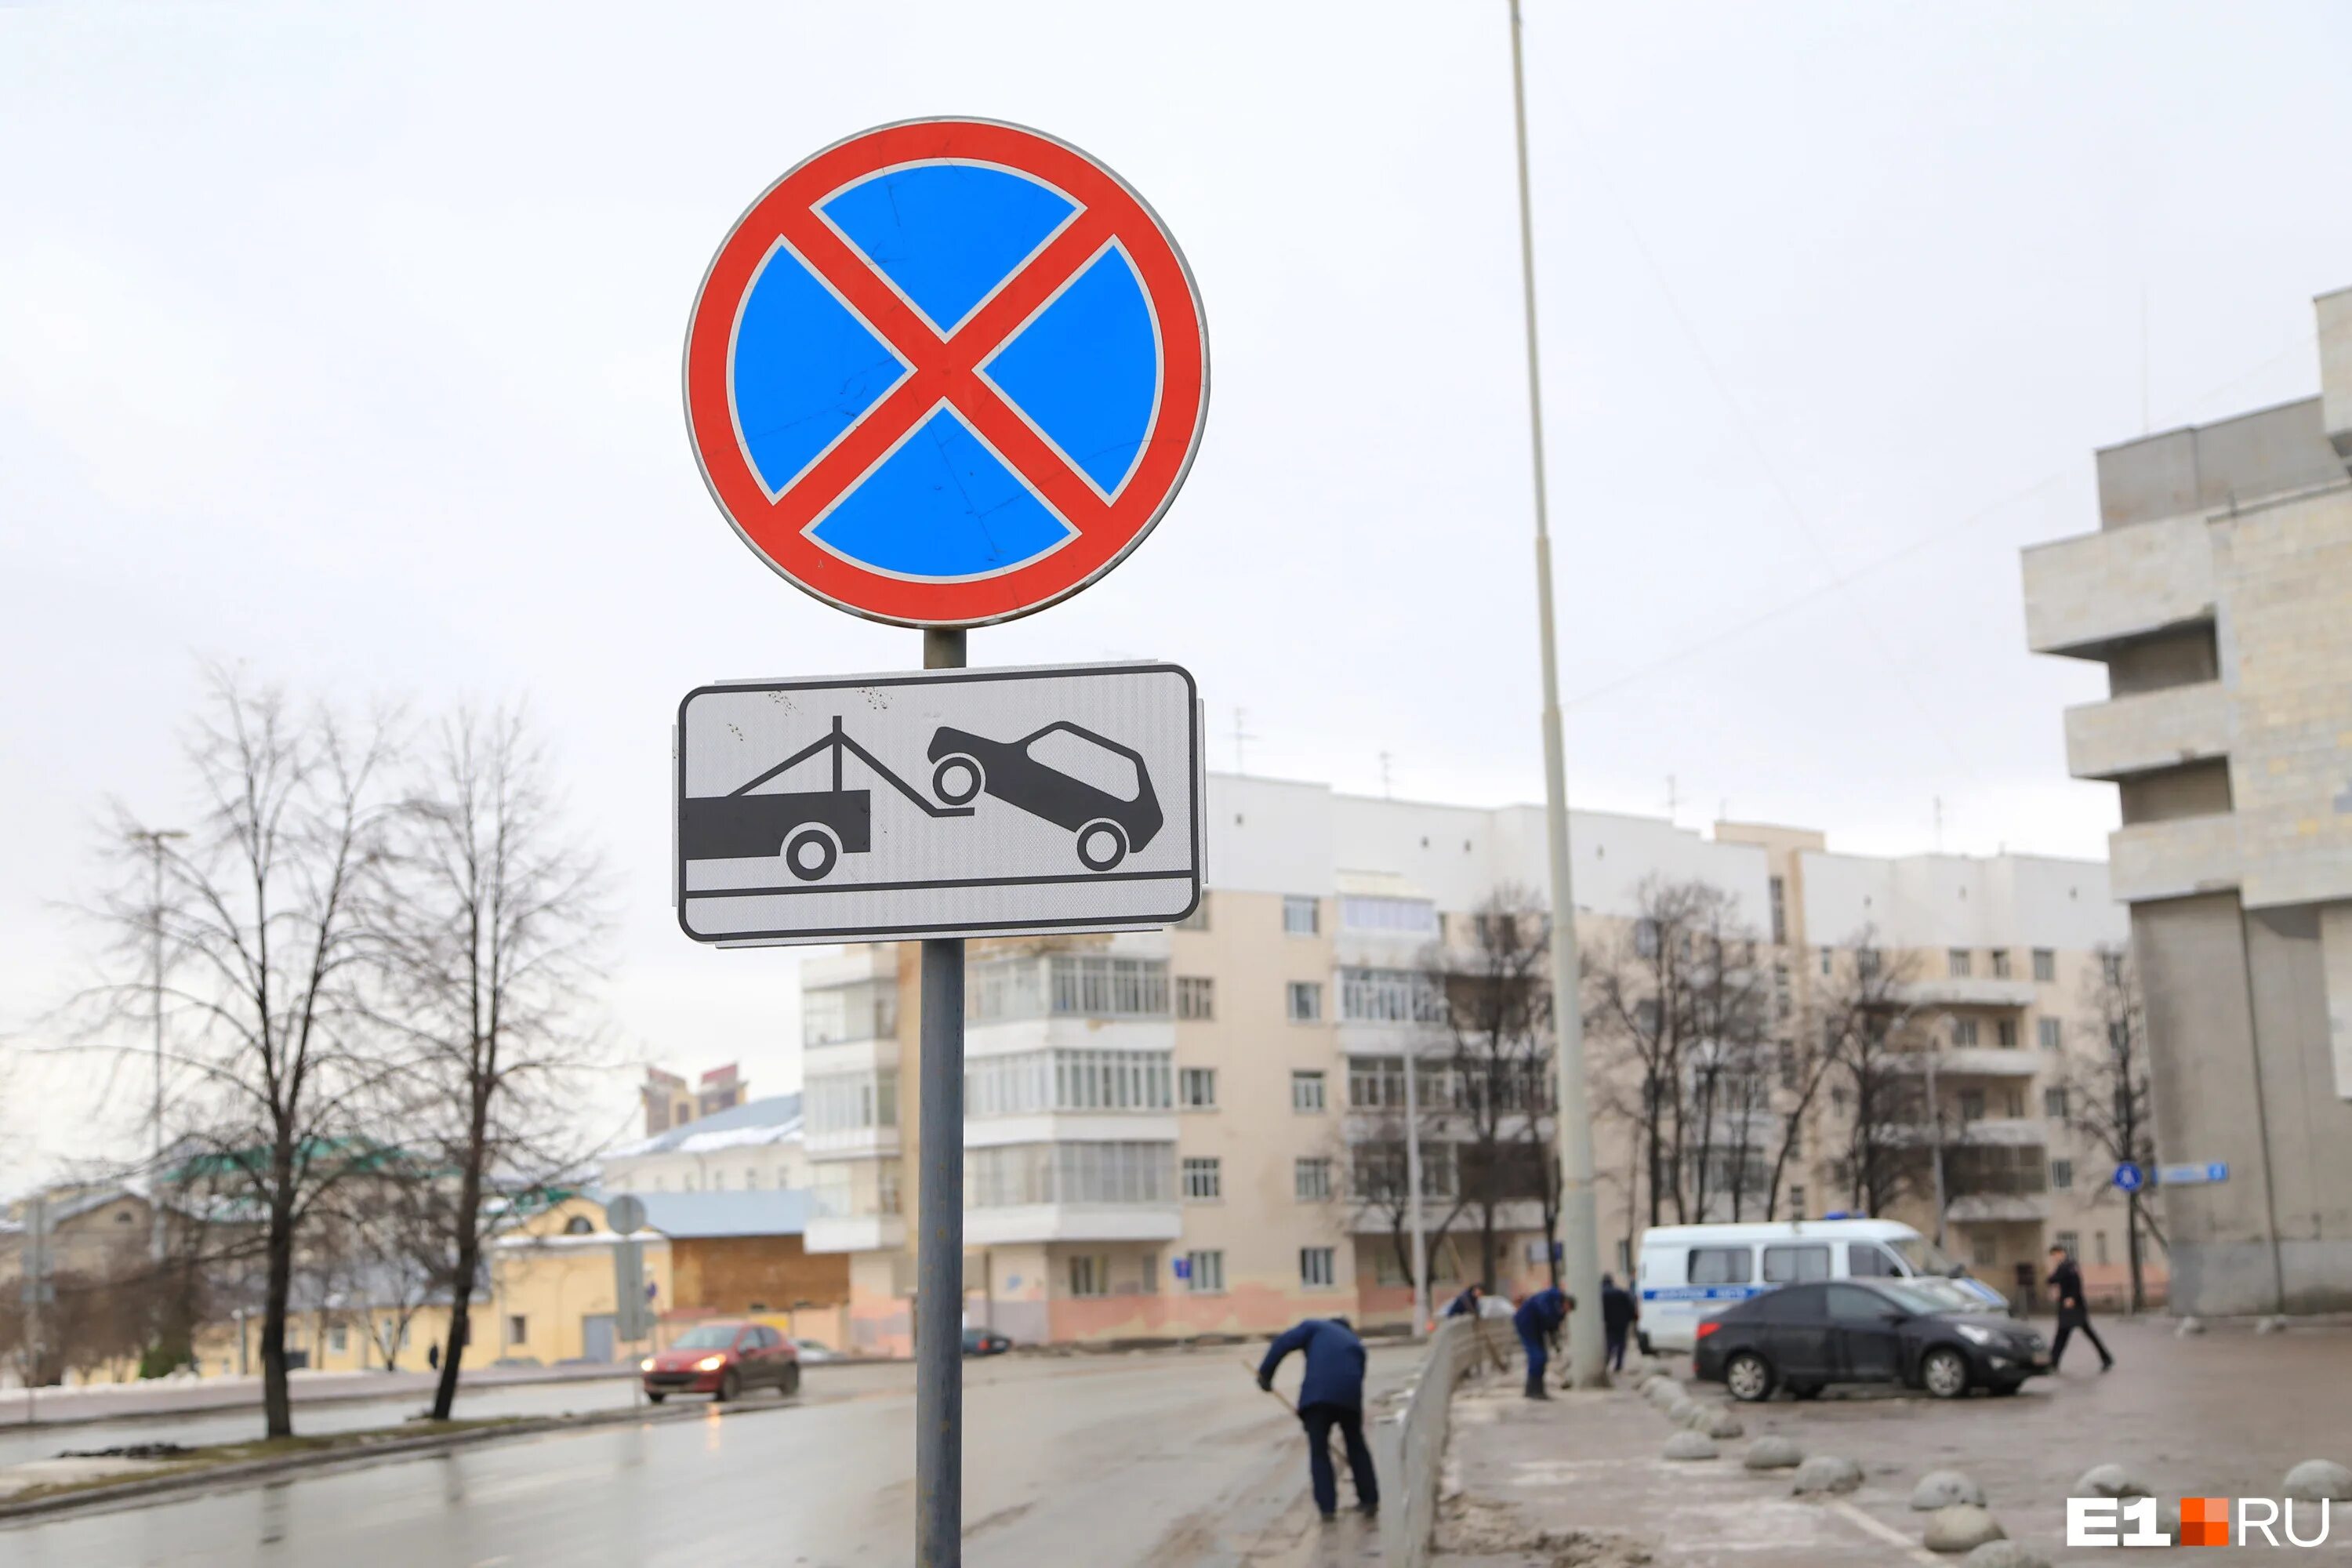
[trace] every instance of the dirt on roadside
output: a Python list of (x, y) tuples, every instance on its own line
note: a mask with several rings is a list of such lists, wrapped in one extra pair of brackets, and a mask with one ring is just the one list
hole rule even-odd
[(1457, 1493), (1440, 1501), (1434, 1546), (1438, 1554), (1466, 1559), (1491, 1558), (1546, 1568), (1642, 1568), (1656, 1561), (1650, 1546), (1636, 1537), (1612, 1532), (1575, 1530), (1559, 1531), (1539, 1529), (1507, 1502)]

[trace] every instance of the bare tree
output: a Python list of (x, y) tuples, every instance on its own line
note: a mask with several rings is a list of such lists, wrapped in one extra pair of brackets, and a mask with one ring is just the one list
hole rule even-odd
[(1727, 1204), (1732, 1217), (1741, 1217), (1764, 1184), (1759, 1139), (1772, 1092), (1763, 1064), (1771, 1021), (1771, 993), (1753, 930), (1740, 919), (1736, 896), (1710, 883), (1649, 879), (1638, 889), (1639, 914), (1628, 930), (1586, 952), (1588, 1027), (1600, 1049), (1603, 1111), (1632, 1123), (1647, 1194), (1648, 1224), (1711, 1218)]
[[(2084, 1048), (2068, 1052), (2062, 1079), (2066, 1124), (2115, 1164), (2129, 1163), (2152, 1171), (2156, 1158), (2149, 1064), (2144, 1012), (2136, 968), (2127, 947), (2105, 944), (2096, 951), (2097, 964), (2084, 984), (2086, 1016), (2078, 1028)], [(2166, 1244), (2138, 1190), (2123, 1194), (2126, 1210), (2126, 1245), (2132, 1310), (2145, 1310), (2145, 1238)], [(2104, 1200), (2116, 1189), (2102, 1184), (2096, 1199)]]
[[(1388, 1062), (1356, 1058), (1350, 1068), (1350, 1097), (1343, 1140), (1347, 1194), (1361, 1209), (1381, 1220), (1400, 1271), (1408, 1286), (1418, 1286), (1421, 1263), (1412, 1257), (1412, 1227), (1414, 1202), (1409, 1184), (1409, 1121), (1402, 1100), (1402, 1074), (1412, 1058), (1398, 1058), (1395, 1073), (1388, 1071)], [(1431, 1072), (1423, 1063), (1417, 1095), (1423, 1178), (1421, 1203), (1423, 1246), (1433, 1261), (1466, 1207), (1453, 1170), (1452, 1147), (1447, 1136), (1451, 1095), (1444, 1070)]]
[(1777, 1220), (1792, 1163), (1801, 1159), (1809, 1128), (1814, 1126), (1824, 1090), (1840, 1061), (1819, 1018), (1810, 1016), (1799, 1018), (1796, 1028), (1775, 1047), (1779, 1098), (1774, 1110), (1774, 1133), (1765, 1200), (1765, 1219)]
[(583, 1076), (597, 1064), (590, 1001), (596, 989), (595, 947), (605, 923), (599, 858), (569, 830), (548, 783), (546, 760), (520, 712), (460, 712), (444, 723), (399, 816), (396, 859), (377, 910), (390, 962), (392, 1014), (418, 1052), (407, 1144), (453, 1180), (442, 1264), (451, 1322), (432, 1415), (448, 1420), (469, 1338), (471, 1310), (499, 1189), (527, 1189), (578, 1168), (586, 1151), (570, 1132)]
[(1867, 1215), (1883, 1215), (1903, 1196), (1918, 1189), (1928, 1169), (1928, 1156), (1916, 1133), (1926, 1110), (1912, 1016), (1902, 996), (1918, 970), (1915, 954), (1888, 954), (1876, 947), (1874, 932), (1867, 927), (1846, 943), (1847, 954), (1819, 989), (1821, 1043), (1832, 1059), (1832, 1106), (1843, 1121), (1843, 1149), (1834, 1165), (1853, 1205)]
[[(383, 791), (393, 743), (386, 721), (356, 728), (323, 706), (297, 707), (283, 692), (214, 668), (205, 706), (184, 746), (201, 815), (189, 837), (158, 847), (124, 816), (110, 848), (120, 875), (96, 912), (114, 936), (114, 978), (82, 997), (104, 1024), (149, 1020), (152, 996), (152, 952), (159, 938), (166, 958), (164, 995), (179, 1025), (167, 1058), (175, 1084), (170, 1116), (180, 1126), (169, 1181), (178, 1201), (201, 1212), (234, 1216), (241, 1232), (257, 1237), (264, 1266), (261, 1341), (265, 1422), (270, 1436), (291, 1435), (285, 1330), (299, 1239), (320, 1205), (367, 1156), (367, 1107), (398, 1067), (374, 1023), (366, 989), (373, 951), (360, 891), (382, 868), (387, 812)], [(149, 879), (160, 855), (164, 896), (154, 898)]]
[(1423, 973), (1429, 994), (1426, 1021), (1448, 1049), (1454, 1104), (1444, 1124), (1452, 1130), (1460, 1201), (1479, 1222), (1481, 1281), (1491, 1290), (1498, 1281), (1503, 1214), (1509, 1204), (1535, 1200), (1543, 1210), (1548, 1238), (1556, 1224), (1558, 1196), (1548, 1171), (1551, 1092), (1550, 993), (1549, 984), (1549, 914), (1525, 889), (1499, 889), (1472, 916), (1472, 940), (1466, 946), (1437, 942), (1425, 952)]

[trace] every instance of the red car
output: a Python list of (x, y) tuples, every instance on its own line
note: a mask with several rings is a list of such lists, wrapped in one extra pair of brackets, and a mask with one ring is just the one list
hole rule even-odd
[(683, 1335), (669, 1348), (640, 1361), (643, 1386), (649, 1400), (656, 1405), (674, 1393), (710, 1393), (718, 1402), (731, 1401), (752, 1387), (772, 1386), (787, 1395), (798, 1392), (801, 1373), (796, 1348), (776, 1330), (756, 1323), (715, 1322), (698, 1325)]

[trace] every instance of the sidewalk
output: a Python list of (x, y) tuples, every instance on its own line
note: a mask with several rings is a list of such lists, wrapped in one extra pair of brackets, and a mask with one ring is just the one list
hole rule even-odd
[[(261, 1378), (225, 1376), (198, 1379), (164, 1379), (26, 1391), (21, 1388), (0, 1389), (0, 1426), (25, 1424), (29, 1414), (43, 1426), (260, 1407)], [(289, 1398), (296, 1405), (398, 1397), (434, 1388), (438, 1374), (427, 1373), (334, 1372), (297, 1371), (289, 1374)], [(620, 1378), (635, 1375), (632, 1368), (615, 1364), (469, 1370), (461, 1373), (460, 1387), (466, 1389)]]

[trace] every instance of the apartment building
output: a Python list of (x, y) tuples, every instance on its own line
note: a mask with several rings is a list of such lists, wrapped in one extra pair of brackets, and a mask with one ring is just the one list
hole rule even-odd
[(2110, 696), (2064, 714), (2069, 772), (2118, 785), (2122, 824), (2110, 839), (2115, 894), (2131, 907), (2132, 943), (2146, 995), (2159, 1158), (2168, 1164), (2226, 1167), (2226, 1180), (2166, 1184), (2159, 1195), (2175, 1262), (2174, 1304), (2200, 1314), (2341, 1310), (2352, 1307), (2352, 289), (2319, 298), (2320, 395), (2201, 426), (2168, 431), (2098, 452), (2099, 531), (2028, 549), (2022, 557), (2028, 640), (2033, 650), (2105, 664)]
[(649, 1138), (695, 1121), (721, 1113), (745, 1103), (749, 1086), (740, 1077), (737, 1064), (731, 1063), (705, 1071), (692, 1086), (682, 1076), (649, 1066), (640, 1090), (646, 1133)]
[[(1412, 1300), (1395, 1238), (1405, 1207), (1366, 1200), (1409, 1059), (1427, 1096), (1444, 1103), (1451, 1041), (1433, 1025), (1432, 952), (1474, 949), (1489, 903), (1543, 886), (1542, 813), (1362, 799), (1315, 784), (1213, 775), (1209, 779), (1210, 890), (1195, 917), (1170, 931), (972, 942), (967, 958), (965, 1314), (1027, 1342), (1258, 1331), (1316, 1312), (1400, 1322)], [(1642, 921), (1645, 883), (1702, 881), (1734, 897), (1790, 999), (1779, 1020), (1793, 1031), (1810, 1001), (1806, 966), (1865, 933), (1879, 949), (1969, 954), (1969, 973), (1921, 981), (1916, 1007), (1949, 1033), (1937, 1085), (1948, 1108), (1949, 1229), (1957, 1251), (2005, 1279), (2064, 1230), (2085, 1237), (2084, 1261), (2116, 1260), (2122, 1215), (2043, 1100), (2090, 950), (2124, 934), (2100, 866), (2020, 858), (1873, 860), (1829, 853), (1819, 833), (1725, 824), (1710, 837), (1654, 819), (1579, 812), (1572, 820), (1580, 939), (1591, 945)], [(807, 1250), (848, 1255), (852, 1346), (904, 1351), (911, 1332), (918, 988), (912, 951), (877, 944), (803, 965), (806, 1147), (812, 1191)], [(1461, 1163), (1480, 1152), (1441, 1127), (1425, 1136), (1424, 1223), (1451, 1223), (1434, 1251), (1433, 1277), (1443, 1285), (1480, 1272), (1479, 1216), (1455, 1213)], [(1608, 1251), (1622, 1268), (1647, 1216), (1633, 1127), (1611, 1117), (1599, 1129), (1600, 1205)], [(1533, 1189), (1497, 1208), (1497, 1275), (1509, 1288), (1547, 1273), (1543, 1204)], [(1837, 1210), (1834, 1129), (1824, 1129), (1790, 1173), (1779, 1213)], [(1596, 1037), (1595, 1076), (1623, 1069)]]

